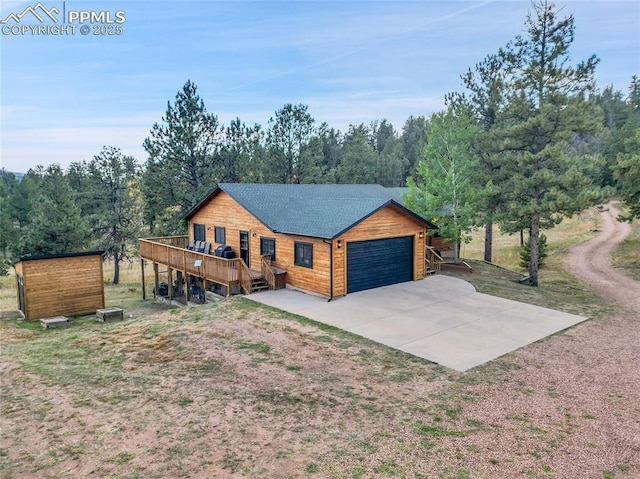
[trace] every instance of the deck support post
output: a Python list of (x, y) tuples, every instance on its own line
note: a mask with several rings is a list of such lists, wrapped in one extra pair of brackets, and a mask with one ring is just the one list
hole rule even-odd
[(202, 282), (203, 288), (203, 304), (205, 304), (207, 303), (206, 294), (208, 290), (209, 284), (209, 282), (205, 279), (203, 278)]
[(169, 268), (168, 268), (167, 272), (168, 276), (168, 286), (169, 300), (172, 301), (173, 299), (174, 294), (173, 281), (173, 269)]
[(153, 264), (154, 274), (154, 283), (155, 287), (154, 292), (154, 297), (158, 298), (159, 294), (159, 267), (158, 263), (154, 262)]
[(190, 276), (189, 274), (185, 274), (185, 299), (187, 306), (190, 298)]
[(146, 300), (146, 296), (145, 277), (145, 260), (141, 258), (141, 271), (142, 291), (142, 297), (143, 301)]

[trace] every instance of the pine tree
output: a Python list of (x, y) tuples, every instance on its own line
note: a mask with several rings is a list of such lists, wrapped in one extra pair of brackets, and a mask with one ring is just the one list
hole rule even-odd
[(574, 39), (574, 16), (557, 19), (558, 12), (553, 4), (543, 1), (533, 4), (526, 22), (526, 36), (519, 36), (501, 52), (506, 65), (509, 80), (507, 116), (511, 119), (503, 131), (501, 148), (505, 151), (501, 166), (506, 172), (501, 188), (507, 202), (502, 218), (501, 227), (508, 232), (517, 232), (522, 226), (523, 219), (529, 224), (531, 251), (530, 284), (538, 286), (539, 250), (539, 236), (541, 228), (549, 228), (562, 221), (563, 216), (575, 214), (599, 199), (599, 192), (590, 179), (592, 164), (567, 154), (569, 143), (577, 134), (596, 133), (602, 122), (596, 103), (585, 99), (585, 94), (594, 90), (594, 71), (598, 61), (595, 55), (573, 67), (569, 65), (569, 48)]
[(88, 216), (96, 246), (101, 250), (105, 251), (105, 257), (113, 259), (114, 265), (113, 284), (119, 284), (120, 261), (130, 258), (135, 250), (135, 241), (141, 228), (141, 217), (137, 166), (134, 158), (130, 156), (124, 156), (116, 147), (104, 147), (101, 153), (93, 158), (86, 166), (87, 178), (87, 187), (85, 194), (93, 205), (93, 212)]
[(267, 181), (279, 183), (312, 183), (317, 182), (321, 175), (321, 169), (319, 165), (322, 160), (322, 152), (316, 147), (312, 147), (311, 140), (315, 133), (314, 119), (308, 112), (308, 107), (302, 104), (298, 105), (287, 104), (276, 112), (274, 117), (269, 120), (269, 127), (266, 138), (268, 155), (263, 175)]
[(17, 230), (14, 224), (14, 219), (11, 214), (11, 210), (10, 199), (12, 194), (15, 189), (17, 182), (15, 175), (2, 169), (0, 171), (0, 250), (2, 253), (2, 258), (7, 258), (7, 251), (10, 246), (14, 244), (17, 234)]
[(342, 145), (342, 160), (339, 167), (336, 172), (336, 182), (344, 184), (371, 184), (376, 183), (377, 175), (377, 154), (372, 144), (370, 134), (370, 128), (363, 124), (358, 125), (351, 125), (348, 131), (345, 135)]
[(146, 204), (146, 219), (156, 227), (156, 233), (174, 233), (179, 227), (179, 218), (209, 190), (215, 186), (217, 169), (215, 162), (221, 143), (221, 133), (217, 117), (213, 114), (208, 113), (194, 83), (187, 81), (176, 97), (174, 104), (169, 103), (161, 124), (155, 124), (143, 145), (149, 156), (146, 165), (142, 188)]
[(82, 217), (76, 193), (70, 186), (59, 165), (54, 164), (42, 171), (42, 176), (38, 190), (33, 199), (33, 207), (30, 214), (31, 222), (24, 231), (16, 249), (19, 256), (45, 255), (78, 252), (89, 246), (90, 232), (87, 221)]
[[(531, 257), (531, 243), (529, 237), (524, 243), (521, 248), (520, 257), (520, 261), (519, 263), (520, 267), (528, 271), (530, 267)], [(539, 237), (538, 257), (539, 261), (539, 266), (541, 269), (547, 256), (547, 238), (542, 232)]]

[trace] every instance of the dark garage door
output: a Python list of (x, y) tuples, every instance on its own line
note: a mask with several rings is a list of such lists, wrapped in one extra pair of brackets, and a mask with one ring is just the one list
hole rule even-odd
[(413, 236), (347, 243), (347, 292), (349, 293), (412, 280), (413, 276)]

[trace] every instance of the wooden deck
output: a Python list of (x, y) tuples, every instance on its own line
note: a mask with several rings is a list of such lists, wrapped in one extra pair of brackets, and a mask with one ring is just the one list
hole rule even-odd
[[(169, 277), (169, 297), (173, 298), (173, 272), (180, 272), (185, 276), (190, 276), (203, 279), (205, 291), (211, 282), (226, 287), (227, 295), (235, 291), (249, 295), (259, 289), (273, 289), (274, 285), (264, 277), (263, 272), (250, 270), (241, 258), (225, 259), (209, 254), (201, 253), (186, 249), (188, 242), (188, 236), (171, 236), (169, 237), (147, 238), (139, 240), (142, 265), (143, 299), (146, 295), (144, 288), (144, 260), (153, 262), (156, 291), (159, 287), (159, 266), (166, 266)], [(189, 288), (185, 288), (188, 301)], [(265, 265), (267, 270), (271, 269), (269, 265)], [(267, 288), (263, 287), (266, 282)]]

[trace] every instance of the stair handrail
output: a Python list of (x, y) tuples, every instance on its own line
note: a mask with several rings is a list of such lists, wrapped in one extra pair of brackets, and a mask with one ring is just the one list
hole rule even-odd
[(245, 292), (245, 294), (252, 294), (252, 289), (251, 285), (252, 279), (251, 273), (248, 267), (243, 260), (239, 260), (237, 264), (241, 265), (238, 271), (239, 275), (239, 279), (241, 287)]
[(271, 290), (275, 289), (275, 277), (276, 275), (274, 270), (271, 265), (271, 255), (267, 254), (265, 255), (261, 255), (261, 274)]
[(427, 261), (432, 269), (437, 272), (441, 272), (441, 264), (444, 260), (436, 251), (432, 246), (425, 246), (425, 261)]

